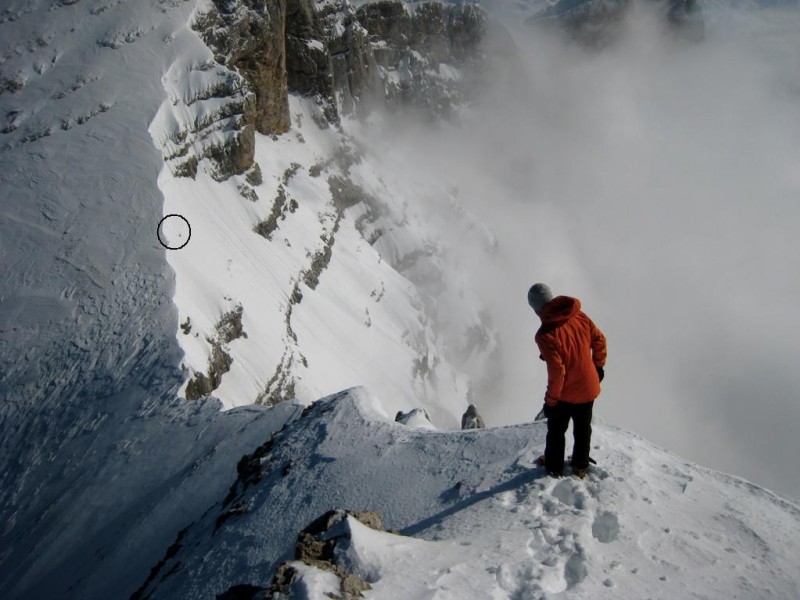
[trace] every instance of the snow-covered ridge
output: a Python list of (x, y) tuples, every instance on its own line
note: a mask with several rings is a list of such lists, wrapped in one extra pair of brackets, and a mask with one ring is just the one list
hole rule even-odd
[[(238, 463), (239, 479), (220, 502), (182, 536), (143, 593), (153, 598), (212, 598), (239, 584), (267, 590), (279, 563), (291, 556), (298, 532), (325, 511), (339, 508), (380, 513), (385, 527), (400, 533), (375, 532), (349, 519), (348, 542), (337, 546), (335, 561), (371, 585), (364, 598), (414, 598), (433, 593), (439, 598), (538, 598), (569, 590), (570, 598), (669, 597), (728, 598), (744, 593), (753, 597), (795, 598), (800, 585), (795, 563), (800, 547), (800, 507), (744, 480), (691, 464), (633, 434), (602, 424), (595, 425), (593, 455), (599, 464), (584, 481), (571, 477), (553, 480), (531, 462), (543, 447), (546, 428), (542, 423), (464, 432), (439, 432), (392, 423), (381, 403), (360, 388), (319, 401), (254, 454)], [(300, 591), (330, 580), (326, 574), (306, 565), (291, 597), (304, 597)]]

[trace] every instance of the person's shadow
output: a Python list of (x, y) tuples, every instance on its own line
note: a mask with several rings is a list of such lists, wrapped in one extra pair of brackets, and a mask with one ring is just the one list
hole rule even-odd
[[(445, 509), (414, 524), (408, 526), (399, 531), (401, 535), (410, 536), (415, 536), (430, 527), (440, 522), (447, 517), (475, 504), (500, 493), (513, 490), (525, 484), (533, 481), (547, 474), (542, 466), (525, 470), (507, 481), (481, 492), (477, 492)], [(459, 496), (458, 484), (440, 496), (446, 500), (448, 496), (455, 497)]]

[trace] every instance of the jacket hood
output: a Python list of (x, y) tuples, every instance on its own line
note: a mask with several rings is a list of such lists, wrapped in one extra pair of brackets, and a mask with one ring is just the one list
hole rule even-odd
[(581, 311), (581, 304), (578, 299), (566, 296), (557, 296), (543, 307), (541, 315), (542, 325), (558, 325), (563, 323)]

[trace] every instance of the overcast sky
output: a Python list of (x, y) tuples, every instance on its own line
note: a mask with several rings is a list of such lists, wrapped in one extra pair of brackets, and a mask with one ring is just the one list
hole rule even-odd
[[(416, 169), (430, 168), (430, 176), (454, 181), (461, 201), (493, 229), (501, 245), (493, 260), (469, 259), (474, 285), (482, 294), (501, 333), (505, 371), (492, 398), (479, 398), (479, 407), (491, 425), (531, 420), (540, 407), (546, 379), (532, 336), (539, 322), (526, 303), (527, 288), (536, 281), (548, 282), (555, 292), (580, 297), (585, 309), (607, 335), (609, 352), (604, 390), (596, 405), (596, 417), (636, 432), (700, 464), (740, 475), (781, 493), (800, 498), (796, 459), (800, 452), (800, 182), (800, 20), (796, 13), (707, 12), (707, 40), (699, 45), (669, 42), (646, 15), (635, 15), (624, 40), (602, 52), (588, 51), (533, 31), (515, 31), (525, 75), (495, 67), (496, 79), (486, 85), (482, 104), (459, 132), (412, 133), (407, 129), (393, 140), (396, 148), (427, 148)], [(524, 82), (530, 96), (519, 95)]]

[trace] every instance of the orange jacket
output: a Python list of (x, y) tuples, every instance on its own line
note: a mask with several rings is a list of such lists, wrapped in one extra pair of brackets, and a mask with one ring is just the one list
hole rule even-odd
[(547, 363), (548, 380), (545, 402), (550, 405), (554, 405), (559, 401), (574, 403), (585, 403), (594, 400), (601, 391), (597, 367), (604, 367), (606, 358), (606, 341), (604, 336), (587, 315), (581, 311), (581, 304), (578, 299), (559, 295), (544, 306), (541, 313), (542, 325), (534, 337), (541, 353), (540, 357)]

